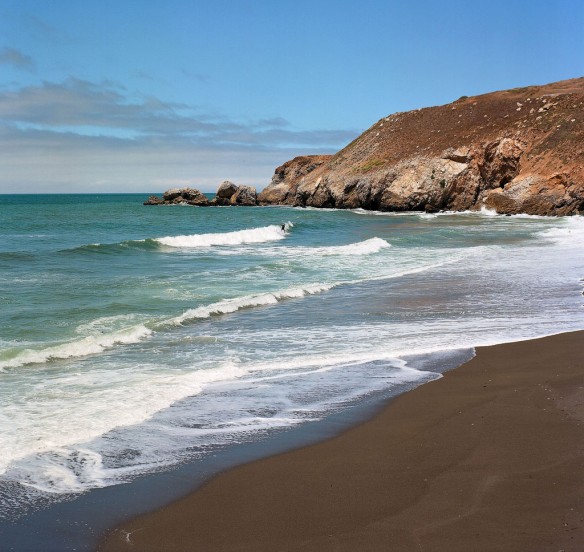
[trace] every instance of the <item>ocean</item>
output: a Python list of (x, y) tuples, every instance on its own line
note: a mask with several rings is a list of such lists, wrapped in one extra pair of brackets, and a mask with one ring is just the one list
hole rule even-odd
[(297, 427), (307, 427), (373, 398), (401, 392), (439, 377), (476, 346), (515, 341), (584, 328), (582, 287), (584, 274), (584, 219), (497, 215), (487, 211), (475, 213), (390, 213), (281, 207), (236, 207), (142, 206), (148, 194), (0, 196), (0, 531), (36, 512), (101, 488), (113, 487), (209, 458), (226, 447), (233, 450)]

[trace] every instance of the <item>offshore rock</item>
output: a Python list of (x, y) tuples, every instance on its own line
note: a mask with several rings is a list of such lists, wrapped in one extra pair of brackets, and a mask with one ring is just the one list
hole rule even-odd
[(158, 205), (163, 204), (163, 200), (160, 198), (156, 196), (153, 195), (149, 197), (148, 200), (143, 203), (145, 205)]
[(208, 206), (210, 203), (207, 197), (203, 193), (198, 190), (190, 188), (174, 188), (164, 192), (162, 200), (156, 196), (151, 196), (143, 205), (158, 205), (181, 204), (185, 204), (197, 206)]
[(231, 205), (253, 206), (257, 205), (257, 195), (256, 188), (251, 186), (242, 185), (238, 187), (235, 193), (231, 197), (229, 201)]
[(231, 199), (237, 192), (239, 188), (237, 185), (229, 181), (224, 181), (219, 187), (216, 193), (216, 196), (214, 200), (216, 205), (229, 205)]
[(271, 182), (257, 197), (260, 205), (277, 204), (302, 206), (369, 209), (398, 211), (477, 210), (484, 206), (504, 214), (525, 213), (543, 215), (562, 215), (584, 213), (584, 77), (541, 86), (532, 86), (459, 99), (451, 104), (399, 113), (383, 118), (336, 155), (300, 156), (277, 167)]

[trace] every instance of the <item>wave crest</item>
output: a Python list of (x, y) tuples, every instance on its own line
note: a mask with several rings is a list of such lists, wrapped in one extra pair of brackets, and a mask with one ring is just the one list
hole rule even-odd
[(117, 345), (137, 343), (152, 334), (152, 330), (140, 324), (135, 326), (110, 333), (105, 334), (91, 335), (78, 340), (53, 346), (38, 350), (32, 349), (21, 350), (11, 357), (0, 361), (0, 370), (7, 368), (13, 368), (30, 364), (44, 363), (48, 361), (87, 356), (100, 353)]
[(285, 238), (286, 232), (292, 225), (288, 223), (283, 227), (276, 225), (223, 233), (212, 233), (162, 237), (154, 240), (158, 243), (171, 247), (190, 248), (208, 247), (220, 245), (235, 245), (261, 243), (281, 240)]
[(306, 248), (307, 252), (314, 254), (325, 255), (366, 255), (376, 253), (385, 248), (391, 247), (391, 244), (385, 240), (377, 237), (374, 237), (363, 241), (351, 244), (340, 246), (336, 246), (312, 248)]
[(244, 309), (262, 306), (274, 305), (285, 299), (300, 298), (308, 295), (312, 295), (332, 289), (336, 284), (313, 284), (298, 288), (291, 288), (286, 290), (261, 294), (244, 296), (231, 299), (227, 299), (211, 304), (188, 310), (181, 315), (167, 321), (164, 325), (180, 325), (190, 320), (203, 319), (216, 315), (233, 313), (238, 311)]

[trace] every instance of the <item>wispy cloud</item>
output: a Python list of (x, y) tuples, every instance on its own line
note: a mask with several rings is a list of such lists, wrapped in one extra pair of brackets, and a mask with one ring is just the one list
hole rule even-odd
[(201, 83), (205, 83), (209, 82), (210, 78), (208, 75), (207, 75), (186, 69), (182, 68), (184, 69), (181, 69), (182, 74), (191, 79), (197, 81)]
[(75, 41), (69, 33), (63, 29), (58, 28), (32, 13), (26, 13), (22, 15), (20, 23), (27, 33), (40, 40), (50, 43), (71, 43)]
[(21, 126), (56, 132), (68, 131), (80, 134), (98, 134), (130, 138), (134, 140), (156, 137), (165, 137), (173, 140), (184, 139), (209, 146), (231, 144), (241, 146), (263, 146), (272, 148), (293, 145), (321, 145), (326, 147), (339, 146), (356, 135), (354, 130), (296, 130), (284, 118), (278, 117), (253, 121), (235, 121), (224, 116), (205, 112), (195, 106), (164, 101), (150, 96), (133, 97), (125, 90), (110, 82), (98, 84), (73, 78), (61, 83), (44, 82), (40, 85), (26, 87), (13, 91), (0, 91), (0, 121), (8, 122)]
[(161, 181), (187, 180), (207, 190), (215, 189), (216, 183), (226, 178), (262, 187), (268, 183), (275, 167), (296, 154), (335, 152), (359, 133), (355, 130), (339, 129), (304, 130), (295, 128), (282, 117), (249, 121), (237, 121), (195, 106), (163, 101), (155, 97), (132, 94), (114, 82), (97, 83), (71, 78), (61, 83), (48, 82), (12, 90), (0, 90), (0, 165), (4, 168), (0, 177), (0, 191), (8, 192), (30, 183), (55, 191), (104, 189), (115, 190), (155, 190)]
[(35, 63), (31, 57), (13, 48), (5, 48), (0, 51), (0, 65), (10, 65), (19, 69), (34, 72), (35, 68)]

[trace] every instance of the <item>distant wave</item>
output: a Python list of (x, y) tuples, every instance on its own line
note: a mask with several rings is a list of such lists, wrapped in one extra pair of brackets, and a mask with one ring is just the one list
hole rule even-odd
[(261, 243), (285, 239), (286, 231), (292, 227), (292, 223), (287, 223), (284, 229), (277, 225), (223, 233), (215, 233), (172, 236), (157, 238), (154, 241), (167, 246), (185, 248), (193, 248), (208, 247), (220, 245), (235, 245)]
[(309, 248), (300, 248), (305, 252), (309, 254), (324, 255), (366, 255), (379, 252), (382, 249), (392, 247), (386, 240), (376, 237), (359, 242), (341, 246), (336, 246)]
[[(280, 257), (300, 257), (323, 256), (354, 256), (374, 254), (386, 248), (390, 248), (391, 244), (385, 240), (377, 237), (374, 237), (363, 241), (350, 244), (337, 246), (313, 247), (305, 246), (289, 247), (281, 248), (283, 247), (264, 248), (261, 253)], [(223, 254), (230, 255), (234, 253), (228, 251)]]
[(61, 250), (60, 254), (96, 254), (105, 255), (126, 254), (130, 251), (151, 251), (160, 249), (160, 245), (153, 239), (144, 239), (142, 240), (129, 240), (118, 243), (105, 244), (97, 243), (84, 245), (69, 249)]
[(294, 225), (290, 222), (286, 222), (283, 231), (280, 225), (275, 225), (223, 233), (211, 233), (187, 235), (169, 236), (157, 238), (151, 238), (136, 240), (129, 240), (117, 243), (105, 244), (100, 243), (88, 244), (69, 249), (59, 251), (65, 254), (73, 253), (108, 254), (126, 253), (130, 250), (143, 251), (159, 250), (163, 246), (178, 248), (203, 248), (224, 245), (235, 245), (261, 243), (282, 240)]
[(35, 256), (32, 253), (20, 251), (16, 251), (12, 252), (0, 252), (0, 261), (25, 261), (34, 260)]
[(489, 217), (512, 218), (517, 219), (521, 218), (530, 219), (549, 220), (550, 216), (532, 215), (523, 213), (519, 213), (511, 215), (501, 214), (495, 210), (487, 208), (483, 205), (479, 210), (473, 210), (451, 211), (447, 210), (434, 213), (427, 213), (423, 211), (388, 211), (368, 210), (361, 208), (352, 209), (346, 211), (359, 215), (383, 216), (392, 217), (410, 217), (415, 216), (424, 219), (432, 219), (445, 216), (462, 216), (467, 215), (483, 217)]

